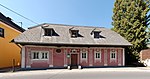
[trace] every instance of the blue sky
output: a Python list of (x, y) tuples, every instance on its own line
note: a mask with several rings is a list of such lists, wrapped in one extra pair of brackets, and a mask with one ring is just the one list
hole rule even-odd
[[(115, 0), (0, 0), (0, 4), (1, 4), (9, 8), (34, 21), (39, 24), (44, 23), (49, 23), (62, 24), (88, 26), (97, 26), (101, 27), (112, 28), (112, 24), (111, 26), (113, 12), (112, 11), (114, 3)], [(14, 22), (20, 25), (19, 22), (23, 22), (23, 27), (26, 28), (37, 25), (21, 17), (6, 9), (0, 6), (0, 10), (4, 15), (12, 18)]]

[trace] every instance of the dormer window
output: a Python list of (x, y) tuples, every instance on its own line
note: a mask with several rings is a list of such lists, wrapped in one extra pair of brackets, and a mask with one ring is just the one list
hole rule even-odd
[(100, 38), (100, 32), (95, 31), (94, 34), (94, 38)]
[(76, 38), (78, 37), (78, 34), (79, 30), (71, 30), (71, 37)]
[(96, 28), (92, 30), (91, 35), (95, 38), (99, 39), (100, 38), (105, 38), (99, 34), (101, 33), (101, 32), (99, 28)]
[(0, 37), (4, 37), (4, 29), (2, 28), (0, 28)]
[(77, 27), (73, 27), (69, 29), (69, 31), (71, 38), (84, 37), (80, 34), (79, 29), (78, 27)]
[(55, 32), (53, 28), (44, 28), (44, 36), (59, 36), (58, 33)]
[(54, 30), (52, 29), (47, 29), (49, 28), (45, 29), (44, 28), (45, 34), (43, 35), (48, 36), (52, 36), (54, 32)]

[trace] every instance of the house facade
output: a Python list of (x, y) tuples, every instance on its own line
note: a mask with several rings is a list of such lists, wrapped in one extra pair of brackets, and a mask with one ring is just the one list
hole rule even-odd
[(21, 67), (24, 68), (57, 68), (76, 67), (93, 67), (114, 66), (124, 66), (125, 64), (125, 47), (130, 46), (132, 45), (117, 33), (105, 28), (101, 27), (78, 26), (69, 25), (57, 24), (51, 24), (43, 23), (45, 24), (38, 25), (30, 28), (26, 31), (24, 32), (14, 39), (15, 44), (21, 44), (22, 46), (22, 51), (21, 56), (22, 54), (21, 63)]
[(20, 27), (19, 26), (12, 22), (10, 18), (5, 16), (1, 13), (0, 14), (0, 68), (12, 67), (12, 64), (14, 60), (14, 65), (16, 66), (20, 65), (20, 57), (21, 59), (20, 55), (20, 51), (22, 49), (15, 44), (14, 43), (10, 43), (12, 39), (13, 39), (24, 31), (24, 29)]

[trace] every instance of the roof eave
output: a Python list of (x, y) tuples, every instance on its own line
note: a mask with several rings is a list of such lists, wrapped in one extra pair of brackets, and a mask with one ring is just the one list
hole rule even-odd
[(111, 46), (109, 47), (114, 46), (119, 47), (119, 46), (123, 47), (121, 46), (126, 47), (132, 46), (132, 44), (127, 44), (125, 45), (126, 44), (122, 45), (117, 44), (119, 45), (115, 44), (117, 45), (113, 44), (73, 44), (59, 43), (50, 43), (36, 42), (17, 42), (13, 41), (14, 43), (24, 45), (44, 45), (57, 46), (88, 46), (86, 47), (93, 46), (95, 47), (100, 46)]

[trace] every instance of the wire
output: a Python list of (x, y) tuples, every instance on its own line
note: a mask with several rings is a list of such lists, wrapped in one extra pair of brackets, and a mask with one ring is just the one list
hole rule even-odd
[(1, 6), (6, 9), (14, 13), (27, 20), (35, 24), (39, 24), (38, 23), (22, 15), (16, 12), (5, 6), (1, 4), (0, 5)]

